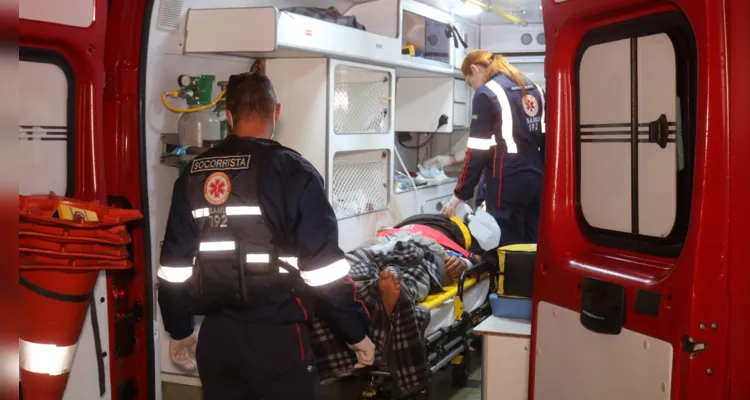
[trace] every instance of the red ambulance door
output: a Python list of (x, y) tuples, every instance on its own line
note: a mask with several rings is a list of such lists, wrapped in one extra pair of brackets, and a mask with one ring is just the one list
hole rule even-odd
[(530, 390), (532, 399), (624, 400), (721, 399), (725, 392), (729, 292), (727, 276), (728, 225), (728, 177), (724, 65), (724, 3), (702, 0), (649, 1), (548, 0), (543, 3), (547, 47), (548, 137), (543, 209), (535, 283)]

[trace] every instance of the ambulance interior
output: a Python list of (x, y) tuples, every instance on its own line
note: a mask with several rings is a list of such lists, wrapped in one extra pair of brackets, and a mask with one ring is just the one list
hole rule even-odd
[[(217, 81), (226, 80), (229, 74), (247, 71), (255, 60), (263, 59), (265, 72), (271, 79), (282, 107), (282, 116), (276, 129), (275, 140), (302, 153), (322, 173), (339, 223), (341, 248), (348, 252), (373, 237), (378, 229), (391, 226), (415, 214), (436, 214), (451, 197), (460, 167), (439, 176), (419, 173), (419, 164), (432, 156), (452, 153), (456, 145), (464, 147), (470, 122), (472, 90), (462, 79), (459, 69), (465, 54), (478, 47), (505, 55), (540, 86), (544, 84), (544, 44), (540, 2), (516, 2), (492, 4), (508, 14), (509, 19), (470, 3), (454, 1), (419, 2), (413, 1), (382, 0), (356, 3), (303, 3), (224, 2), (203, 10), (203, 4), (183, 3), (175, 33), (160, 29), (164, 15), (155, 13), (149, 43), (149, 64), (160, 68), (148, 73), (149, 124), (155, 149), (172, 150), (163, 135), (174, 131), (179, 114), (165, 110), (160, 101), (161, 94), (176, 82), (176, 75), (215, 75)], [(170, 187), (178, 171), (163, 164), (179, 164), (179, 157), (170, 156), (149, 171), (152, 215), (167, 214), (170, 196), (152, 188)], [(199, 380), (177, 369), (167, 357), (166, 335), (160, 335), (162, 382), (166, 382), (165, 395), (181, 389), (169, 384), (199, 385)], [(354, 16), (363, 29), (347, 26), (351, 21), (323, 21), (284, 10), (290, 6), (334, 7), (346, 16)], [(452, 293), (433, 309), (425, 337), (454, 324)], [(490, 279), (484, 279), (464, 293), (465, 311), (472, 312), (486, 302)], [(462, 354), (464, 339), (460, 337), (446, 339), (444, 360)], [(361, 394), (335, 382), (326, 385), (329, 394), (335, 392), (344, 399)], [(151, 227), (155, 238), (161, 237), (165, 221)], [(444, 363), (439, 367), (451, 382), (451, 366)], [(402, 54), (402, 47), (413, 46), (415, 55)], [(476, 383), (481, 379), (481, 372), (471, 366)], [(463, 388), (468, 393), (478, 396), (480, 389)], [(222, 89), (214, 84), (213, 97)], [(439, 126), (440, 115), (449, 117)], [(179, 100), (169, 99), (170, 104), (180, 105)], [(216, 22), (227, 29), (222, 33)], [(445, 32), (454, 29), (450, 38)]]
[[(156, 299), (156, 270), (173, 184), (185, 162), (222, 136), (221, 84), (231, 75), (259, 68), (272, 80), (283, 111), (274, 136), (282, 144), (300, 152), (323, 176), (330, 201), (339, 220), (340, 245), (346, 252), (373, 238), (378, 231), (418, 214), (437, 214), (452, 195), (461, 166), (438, 171), (420, 168), (425, 160), (464, 148), (471, 120), (472, 89), (461, 79), (460, 66), (466, 53), (479, 48), (503, 55), (529, 78), (545, 88), (545, 40), (541, 0), (358, 0), (318, 1), (220, 0), (154, 0), (147, 22), (147, 65), (145, 73), (145, 155), (151, 263), (146, 267), (154, 284), (151, 299)], [(631, 194), (617, 182), (630, 181), (629, 152), (618, 148), (621, 129), (606, 125), (613, 121), (630, 121), (628, 44), (615, 42), (593, 46), (581, 60), (582, 91), (581, 110), (591, 136), (582, 147), (584, 213), (589, 225), (604, 229), (629, 231)], [(678, 220), (677, 194), (679, 171), (693, 163), (679, 150), (679, 98), (675, 100), (675, 53), (666, 35), (654, 35), (639, 39), (644, 62), (639, 67), (649, 69), (642, 83), (643, 123), (666, 117), (663, 146), (644, 148), (641, 164), (651, 172), (640, 175), (640, 231), (655, 238), (670, 234)], [(36, 178), (21, 182), (19, 193), (70, 193), (72, 144), (67, 140), (71, 75), (62, 67), (21, 54), (21, 110), (36, 110), (20, 117), (19, 136), (27, 171)], [(494, 380), (508, 399), (526, 399), (529, 393), (530, 325), (509, 328), (507, 345), (492, 350), (494, 358), (505, 360), (488, 371), (480, 367), (483, 353), (463, 348), (465, 331), (450, 343), (474, 354), (462, 387), (456, 387), (455, 370), (462, 352), (441, 355), (447, 362), (431, 364), (436, 373), (429, 399), (478, 399)], [(111, 329), (121, 329), (136, 342), (153, 340), (142, 334), (151, 330), (124, 326), (110, 313), (106, 274), (102, 271), (94, 292), (99, 325), (94, 329), (89, 315), (84, 324), (63, 399), (140, 399), (147, 386), (141, 382), (138, 392), (113, 381), (108, 361), (102, 370), (95, 348), (95, 336), (99, 336), (101, 349), (113, 349)], [(153, 315), (154, 399), (201, 399), (198, 374), (179, 370), (168, 358), (168, 335), (162, 327), (156, 301), (130, 309), (123, 321), (142, 324), (146, 315)], [(651, 385), (637, 399), (670, 398), (673, 350), (671, 343), (655, 339), (648, 342), (650, 376), (625, 373), (633, 384)], [(68, 1), (65, 9), (46, 10), (42, 0), (21, 0), (21, 18), (84, 26), (80, 20), (92, 15), (92, 1)], [(468, 314), (487, 306), (487, 295), (495, 288), (485, 273), (463, 291), (463, 308)], [(453, 294), (431, 309), (433, 333), (456, 323)], [(551, 306), (547, 311), (566, 320), (559, 328), (581, 341), (592, 341), (578, 323), (578, 313)], [(364, 397), (365, 393), (334, 380), (325, 383), (326, 399)], [(641, 365), (644, 360), (621, 349), (607, 352), (613, 342), (599, 341), (593, 351), (619, 358), (625, 366)], [(548, 354), (558, 360), (576, 357), (548, 331), (542, 339), (556, 349)], [(287, 7), (334, 7), (341, 15), (334, 21)], [(620, 99), (629, 104), (596, 104), (604, 91), (616, 102)], [(629, 331), (627, 340), (640, 346), (645, 336)], [(610, 171), (596, 166), (613, 159)], [(183, 147), (187, 136), (198, 142)], [(598, 376), (617, 375), (612, 368)], [(536, 368), (550, 368), (542, 361)]]

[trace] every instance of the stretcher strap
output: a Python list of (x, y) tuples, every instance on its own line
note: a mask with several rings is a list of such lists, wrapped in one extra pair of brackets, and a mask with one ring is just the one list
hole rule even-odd
[(464, 246), (467, 250), (471, 248), (472, 241), (472, 237), (468, 228), (458, 217), (454, 216), (449, 219), (456, 224), (460, 230), (463, 236), (464, 240)]
[(90, 296), (90, 312), (93, 332), (95, 349), (97, 362), (98, 375), (99, 391), (100, 397), (104, 395), (106, 390), (105, 385), (105, 381), (104, 358), (98, 321), (95, 299), (93, 293)]

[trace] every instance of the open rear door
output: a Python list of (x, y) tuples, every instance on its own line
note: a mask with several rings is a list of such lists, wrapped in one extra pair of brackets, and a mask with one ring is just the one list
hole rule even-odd
[[(24, 194), (45, 194), (52, 190), (61, 195), (128, 208), (144, 209), (140, 201), (139, 138), (139, 70), (143, 13), (150, 10), (152, 1), (138, 0), (20, 0), (19, 5), (19, 107), (19, 193)], [(150, 269), (145, 269), (144, 226), (132, 224), (128, 227), (134, 242), (129, 250), (135, 269), (100, 275), (94, 293), (97, 318), (88, 315), (78, 342), (63, 399), (99, 399), (128, 400), (154, 398), (153, 373), (153, 343), (150, 328), (152, 318), (150, 292)]]
[(547, 167), (534, 295), (533, 349), (530, 391), (534, 400), (616, 400), (721, 399), (725, 382), (726, 329), (728, 296), (726, 276), (726, 196), (717, 194), (726, 192), (725, 132), (722, 123), (721, 49), (724, 39), (722, 2), (700, 1), (544, 1), (549, 102)]

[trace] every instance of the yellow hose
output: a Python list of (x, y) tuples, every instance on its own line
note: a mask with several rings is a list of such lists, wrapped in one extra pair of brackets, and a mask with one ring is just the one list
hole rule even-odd
[(226, 92), (226, 87), (220, 93), (211, 103), (202, 106), (191, 108), (178, 108), (171, 105), (167, 102), (167, 97), (177, 98), (179, 95), (179, 91), (172, 89), (165, 91), (162, 95), (162, 101), (165, 107), (171, 111), (178, 113), (186, 113), (202, 111), (210, 108), (216, 105), (217, 102), (224, 96)]
[(526, 20), (522, 20), (515, 16), (506, 12), (500, 10), (490, 5), (486, 4), (479, 0), (465, 0), (465, 2), (478, 6), (486, 11), (490, 11), (515, 23), (519, 24), (523, 26), (527, 26), (528, 22)]

